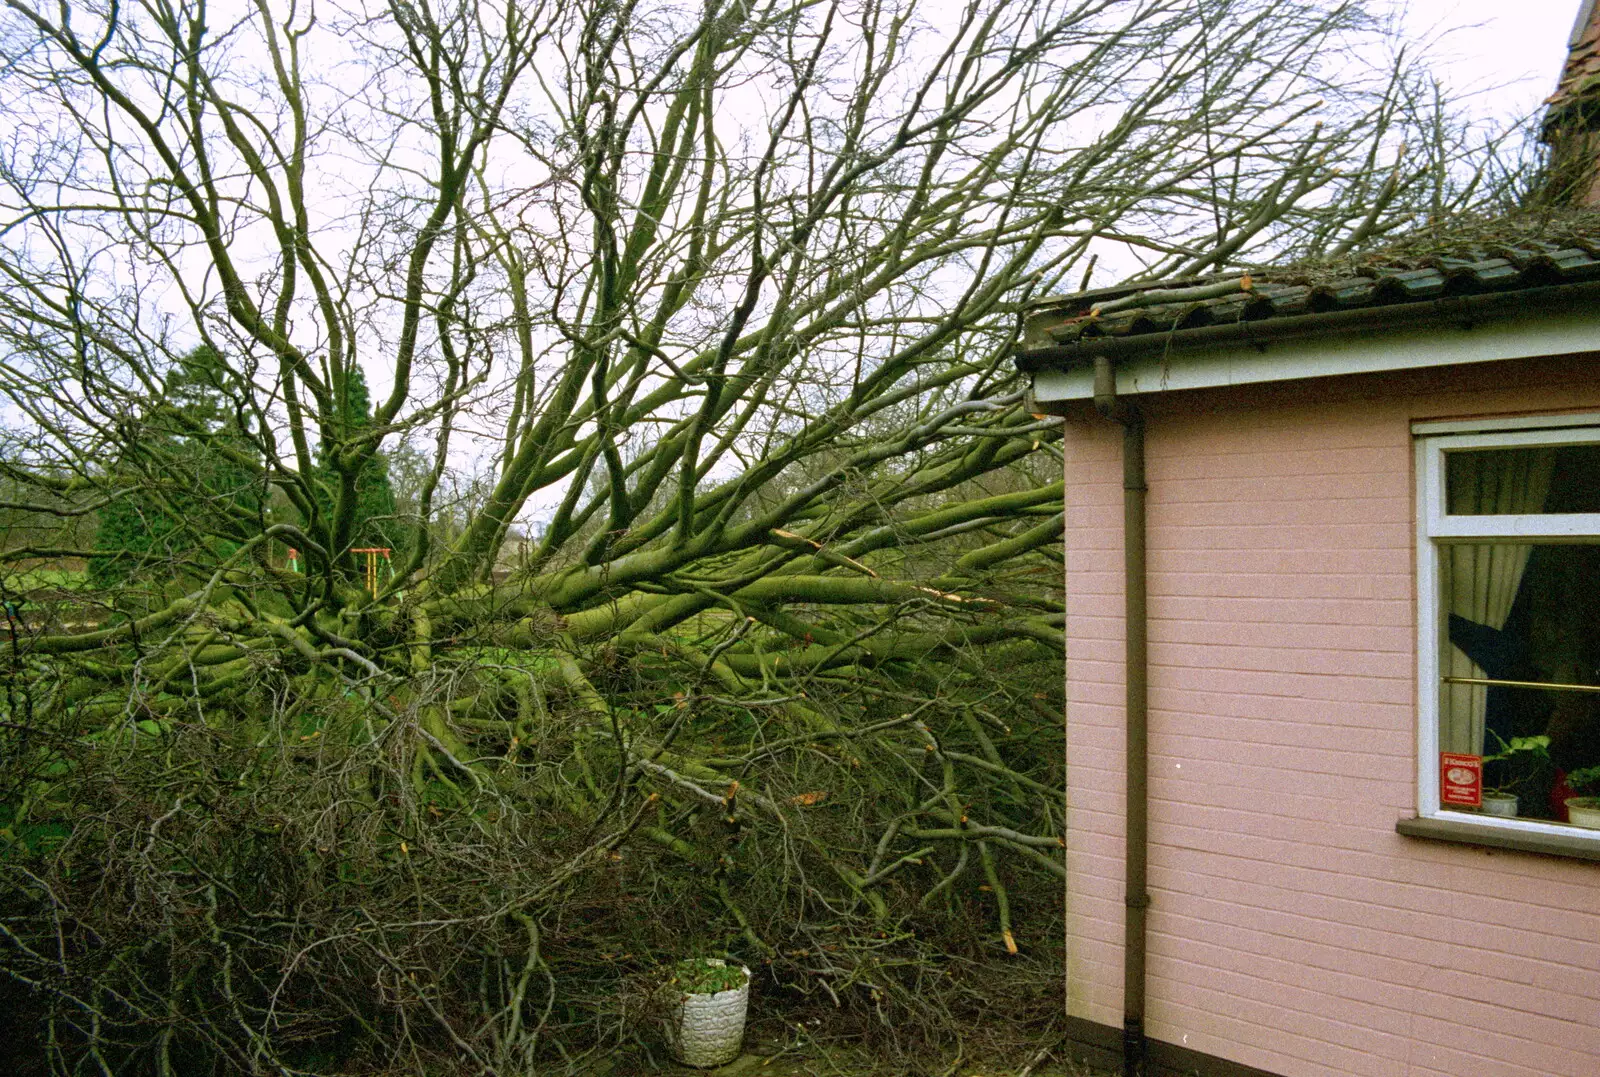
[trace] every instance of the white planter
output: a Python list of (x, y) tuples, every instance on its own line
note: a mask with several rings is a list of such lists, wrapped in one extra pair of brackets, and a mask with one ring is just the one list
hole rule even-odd
[[(673, 1003), (668, 1025), (668, 1037), (674, 1054), (680, 1062), (691, 1067), (706, 1068), (727, 1064), (740, 1054), (747, 1012), (751, 974), (748, 968), (739, 966), (744, 978), (743, 985), (733, 989), (709, 994), (678, 993)], [(721, 966), (726, 963), (718, 959), (708, 959), (708, 963)]]
[(1516, 817), (1518, 813), (1518, 796), (1511, 794), (1487, 792), (1482, 795), (1482, 810), (1484, 814), (1502, 817)]
[(1565, 800), (1569, 822), (1582, 827), (1600, 829), (1600, 797), (1576, 797)]

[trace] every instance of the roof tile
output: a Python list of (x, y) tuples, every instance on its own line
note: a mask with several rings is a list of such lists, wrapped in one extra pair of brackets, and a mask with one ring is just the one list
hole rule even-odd
[(1569, 211), (1437, 223), (1376, 249), (1348, 256), (1276, 267), (1258, 267), (1210, 277), (1140, 283), (1036, 302), (1028, 317), (1028, 340), (1069, 346), (1102, 337), (1131, 337), (1155, 333), (1174, 334), (1213, 325), (1421, 302), (1439, 297), (1522, 290), (1600, 279), (1600, 211)]
[(1580, 98), (1592, 94), (1600, 85), (1600, 38), (1600, 5), (1596, 5), (1587, 24), (1575, 37), (1555, 93), (1546, 100), (1552, 113), (1563, 111)]

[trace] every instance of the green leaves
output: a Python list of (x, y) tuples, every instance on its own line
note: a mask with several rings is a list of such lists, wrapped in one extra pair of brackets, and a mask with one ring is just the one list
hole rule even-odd
[(748, 973), (741, 967), (730, 964), (720, 959), (693, 958), (680, 961), (671, 967), (667, 981), (669, 986), (685, 994), (708, 994), (739, 989), (748, 981)]

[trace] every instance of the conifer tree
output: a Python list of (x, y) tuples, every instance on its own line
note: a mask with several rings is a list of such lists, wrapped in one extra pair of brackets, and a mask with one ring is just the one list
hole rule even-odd
[(223, 357), (208, 345), (201, 345), (182, 357), (164, 380), (161, 404), (142, 420), (140, 436), (133, 438), (109, 478), (127, 491), (100, 510), (88, 576), (93, 585), (103, 588), (136, 579), (162, 565), (161, 579), (173, 569), (181, 576), (233, 551), (251, 528), (246, 520), (259, 514), (261, 499), (248, 470), (219, 450), (225, 445), (237, 450), (249, 445), (228, 405), (222, 386)]
[[(410, 531), (396, 516), (396, 501), (389, 472), (388, 456), (381, 448), (361, 470), (355, 481), (356, 505), (356, 524), (349, 544), (355, 548), (381, 547), (393, 550), (397, 555), (407, 547)], [(363, 370), (357, 365), (350, 371), (341, 417), (341, 426), (344, 437), (352, 437), (371, 425), (370, 393)], [(337, 480), (329, 463), (330, 447), (325, 445), (322, 450), (319, 500), (323, 511), (331, 511), (333, 490)]]

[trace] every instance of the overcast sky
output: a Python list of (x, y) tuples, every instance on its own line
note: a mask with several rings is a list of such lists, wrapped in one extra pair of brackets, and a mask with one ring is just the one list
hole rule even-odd
[(1456, 88), (1482, 91), (1474, 104), (1485, 113), (1495, 115), (1526, 115), (1554, 90), (1580, 0), (1408, 0), (1395, 6), (1404, 8), (1404, 30), (1409, 39), (1435, 39), (1435, 55), (1448, 62), (1442, 71)]

